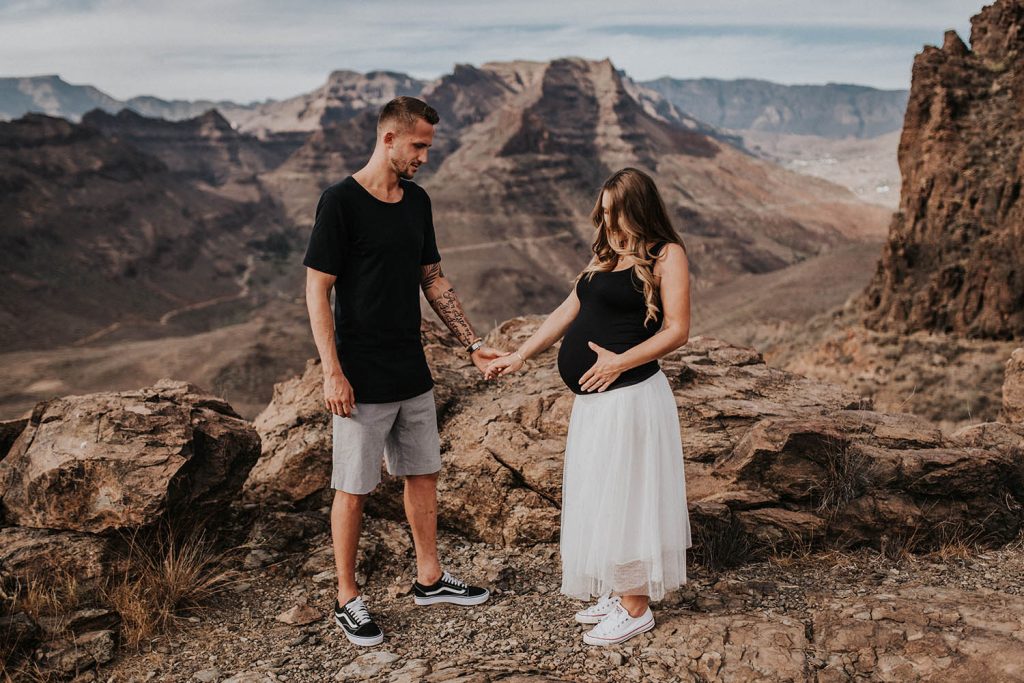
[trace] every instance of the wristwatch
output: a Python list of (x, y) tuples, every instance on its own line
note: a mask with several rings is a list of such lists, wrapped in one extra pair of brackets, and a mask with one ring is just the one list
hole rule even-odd
[(471, 354), (480, 348), (484, 345), (483, 339), (479, 338), (471, 343), (467, 348), (468, 353)]

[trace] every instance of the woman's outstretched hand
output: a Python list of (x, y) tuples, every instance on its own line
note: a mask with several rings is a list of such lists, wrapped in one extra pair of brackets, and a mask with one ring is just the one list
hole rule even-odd
[(519, 370), (525, 366), (525, 362), (517, 351), (512, 353), (492, 360), (488, 365), (485, 371), (485, 378), (489, 380), (498, 377), (503, 377)]
[(623, 370), (620, 361), (620, 355), (605, 349), (592, 342), (588, 342), (588, 346), (597, 353), (597, 361), (580, 379), (581, 389), (585, 392), (602, 392), (619, 377)]

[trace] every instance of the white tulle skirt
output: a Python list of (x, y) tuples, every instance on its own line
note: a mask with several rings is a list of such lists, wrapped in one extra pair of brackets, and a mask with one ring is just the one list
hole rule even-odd
[(622, 595), (648, 595), (654, 602), (686, 582), (686, 549), (692, 546), (687, 508), (682, 447), (675, 401), (666, 376), (660, 371), (641, 383), (597, 394), (576, 395), (571, 413), (564, 464), (560, 544), (562, 563), (562, 594), (586, 600), (609, 591)]

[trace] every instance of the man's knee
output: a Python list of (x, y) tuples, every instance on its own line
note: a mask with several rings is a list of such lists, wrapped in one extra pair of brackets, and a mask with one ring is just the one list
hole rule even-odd
[(341, 508), (355, 510), (361, 509), (368, 494), (355, 494), (336, 489), (334, 495), (333, 504), (335, 508)]
[(435, 472), (426, 474), (406, 475), (405, 479), (407, 485), (418, 486), (436, 485), (438, 478), (439, 472)]

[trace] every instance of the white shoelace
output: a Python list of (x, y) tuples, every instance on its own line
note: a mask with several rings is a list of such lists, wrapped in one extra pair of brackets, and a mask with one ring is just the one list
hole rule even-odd
[(618, 603), (620, 599), (618, 596), (613, 597), (610, 593), (606, 593), (598, 599), (596, 603), (583, 611), (593, 614), (606, 613), (610, 609), (611, 605)]
[(467, 584), (449, 574), (446, 570), (443, 575), (441, 581), (453, 585), (458, 588), (468, 588)]
[(632, 619), (627, 610), (618, 603), (609, 615), (599, 625), (603, 633), (613, 631), (618, 628), (629, 619)]
[(360, 626), (371, 621), (371, 618), (365, 605), (361, 599), (357, 599), (348, 604), (347, 608), (355, 620), (358, 626)]

